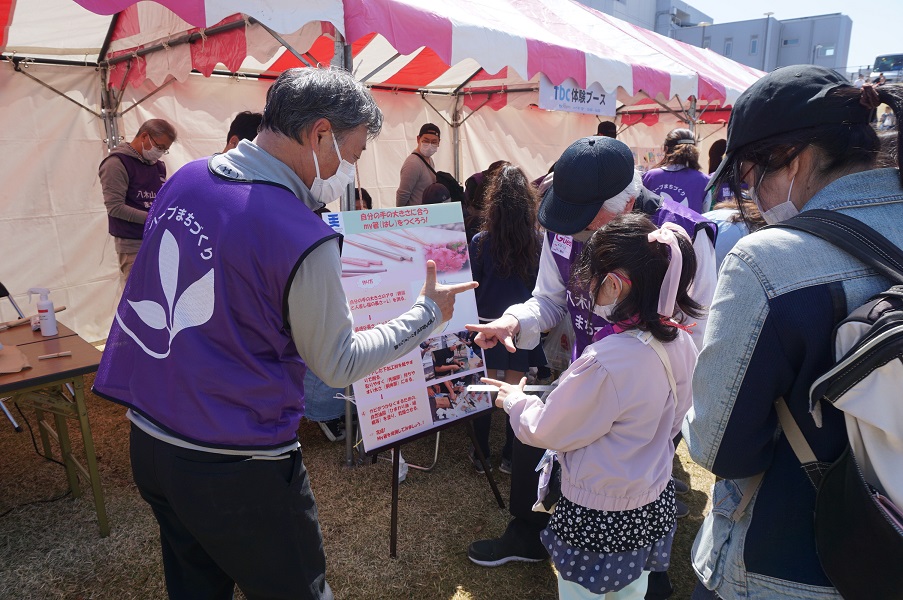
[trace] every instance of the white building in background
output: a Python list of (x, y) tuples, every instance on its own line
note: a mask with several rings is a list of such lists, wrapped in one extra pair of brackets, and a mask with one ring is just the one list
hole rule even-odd
[(837, 13), (795, 19), (779, 20), (769, 16), (760, 19), (720, 24), (700, 24), (672, 29), (671, 37), (690, 44), (710, 49), (737, 62), (765, 71), (796, 64), (815, 64), (842, 72), (846, 70), (852, 26), (852, 21), (849, 16)]
[(692, 45), (710, 49), (737, 62), (765, 71), (794, 64), (815, 64), (844, 72), (847, 65), (852, 24), (849, 16), (837, 13), (792, 19), (778, 20), (769, 14), (760, 19), (718, 24), (714, 24), (711, 17), (680, 0), (577, 0), (585, 5), (633, 24)]

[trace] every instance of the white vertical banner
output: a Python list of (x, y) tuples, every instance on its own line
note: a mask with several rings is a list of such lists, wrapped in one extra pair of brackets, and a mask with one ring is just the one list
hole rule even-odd
[(578, 86), (575, 80), (567, 79), (558, 85), (553, 85), (546, 75), (541, 74), (539, 92), (539, 107), (546, 110), (555, 110), (611, 117), (616, 116), (616, 93), (608, 94), (597, 82), (585, 87)]

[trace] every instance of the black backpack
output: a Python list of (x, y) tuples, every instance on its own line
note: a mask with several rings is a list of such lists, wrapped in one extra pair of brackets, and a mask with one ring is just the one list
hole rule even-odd
[(451, 173), (443, 171), (436, 171), (424, 157), (415, 152), (413, 154), (420, 158), (429, 169), (433, 172), (436, 177), (436, 182), (441, 184), (448, 189), (452, 201), (464, 204), (466, 200), (464, 189)]
[[(836, 364), (810, 387), (810, 410), (818, 425), (820, 421), (820, 402), (828, 402), (844, 412), (851, 441), (839, 459), (830, 464), (818, 462), (782, 399), (776, 402), (782, 429), (817, 492), (814, 517), (817, 552), (823, 571), (846, 600), (903, 598), (903, 514), (883, 492), (882, 483), (898, 485), (903, 475), (903, 454), (897, 455), (887, 440), (900, 439), (903, 423), (885, 422), (866, 411), (877, 403), (893, 407), (903, 404), (903, 252), (883, 236), (856, 219), (836, 211), (810, 210), (783, 222), (778, 226), (804, 231), (828, 241), (889, 278), (896, 284), (856, 309), (834, 328)], [(882, 456), (880, 473), (870, 464), (869, 459)]]

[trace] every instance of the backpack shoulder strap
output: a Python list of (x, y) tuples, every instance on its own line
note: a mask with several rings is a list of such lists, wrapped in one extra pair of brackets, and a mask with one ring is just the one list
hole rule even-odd
[(836, 211), (816, 209), (804, 212), (775, 226), (804, 231), (827, 241), (863, 262), (897, 283), (903, 283), (903, 251), (881, 234), (857, 219)]
[(432, 171), (434, 175), (436, 175), (436, 171), (429, 162), (423, 156), (416, 152), (411, 152), (413, 153), (411, 154), (416, 156)]

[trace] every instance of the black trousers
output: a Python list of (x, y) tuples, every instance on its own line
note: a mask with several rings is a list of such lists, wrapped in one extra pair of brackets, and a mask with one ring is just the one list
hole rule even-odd
[(290, 599), (332, 600), (333, 596), (325, 578), (325, 556), (316, 505), (299, 450), (280, 460), (253, 460), (243, 457), (188, 450), (158, 440), (132, 425), (130, 447), (133, 476), (143, 499), (149, 503), (159, 524), (165, 578), (169, 597), (174, 600), (231, 600), (236, 583), (250, 600)]

